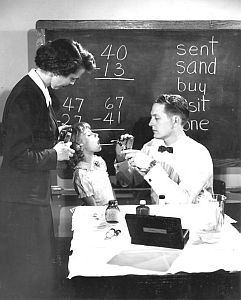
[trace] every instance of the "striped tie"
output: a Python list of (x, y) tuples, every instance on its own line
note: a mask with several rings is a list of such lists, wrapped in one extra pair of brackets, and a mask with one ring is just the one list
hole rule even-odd
[(178, 174), (179, 173), (176, 173), (172, 166), (171, 166), (165, 162), (161, 162), (161, 164), (163, 168), (166, 172), (167, 173), (169, 178), (178, 184), (180, 183), (180, 178)]

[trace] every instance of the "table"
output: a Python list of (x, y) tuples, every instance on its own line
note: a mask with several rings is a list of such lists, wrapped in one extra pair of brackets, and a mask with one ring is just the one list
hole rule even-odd
[[(73, 238), (71, 244), (72, 253), (69, 258), (69, 279), (74, 282), (79, 294), (91, 296), (110, 295), (114, 297), (126, 297), (128, 292), (124, 292), (125, 287), (129, 287), (131, 292), (137, 296), (154, 297), (162, 295), (169, 296), (173, 299), (176, 293), (193, 297), (198, 294), (215, 296), (219, 297), (230, 296), (232, 300), (240, 295), (240, 278), (241, 262), (240, 258), (241, 248), (241, 234), (229, 223), (233, 221), (225, 215), (225, 222), (217, 243), (194, 243), (195, 239), (192, 234), (193, 225), (198, 218), (198, 206), (188, 205), (175, 207), (150, 205), (150, 214), (181, 217), (183, 228), (189, 228), (191, 232), (190, 240), (183, 250), (139, 245), (132, 245), (124, 217), (125, 213), (135, 213), (135, 205), (120, 206), (121, 214), (120, 222), (113, 227), (121, 230), (121, 234), (117, 237), (106, 240), (104, 235), (111, 226), (104, 221), (105, 207), (76, 207), (73, 214), (72, 221)], [(94, 288), (83, 291), (86, 284), (90, 285)], [(131, 287), (136, 288), (134, 292)]]

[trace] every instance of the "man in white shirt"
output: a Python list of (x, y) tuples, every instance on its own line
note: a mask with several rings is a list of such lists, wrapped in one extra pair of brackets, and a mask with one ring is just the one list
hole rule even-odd
[(152, 106), (151, 113), (151, 118), (149, 125), (153, 129), (154, 138), (143, 146), (142, 150), (129, 150), (121, 151), (120, 146), (116, 145), (116, 159), (117, 163), (115, 164), (117, 181), (123, 186), (137, 186), (141, 181), (146, 180), (152, 188), (152, 202), (157, 204), (166, 203), (196, 203), (205, 198), (210, 198), (213, 191), (213, 163), (209, 151), (201, 144), (195, 141), (186, 135), (183, 128), (189, 117), (188, 103), (181, 95), (168, 95), (164, 94), (159, 96)]

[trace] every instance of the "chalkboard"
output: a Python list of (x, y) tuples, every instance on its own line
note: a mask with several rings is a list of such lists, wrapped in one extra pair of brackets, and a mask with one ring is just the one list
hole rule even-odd
[(103, 149), (101, 154), (107, 162), (109, 172), (113, 175), (114, 147), (110, 141), (125, 133), (132, 133), (135, 137), (134, 147), (140, 149), (144, 143), (152, 138), (152, 133), (148, 123), (150, 119), (150, 109), (155, 98), (161, 93), (179, 93), (188, 100), (191, 113), (190, 120), (185, 128), (187, 134), (203, 144), (208, 148), (216, 164), (226, 164), (237, 165), (240, 161), (241, 131), (241, 22), (202, 21), (184, 22), (142, 21), (38, 21), (36, 26), (40, 33), (39, 42), (65, 37), (77, 40), (94, 55), (97, 63), (97, 69), (91, 74), (86, 74), (72, 87), (56, 91), (55, 94), (60, 104), (57, 114), (61, 123), (72, 124), (81, 120), (90, 123), (94, 131), (99, 133)]

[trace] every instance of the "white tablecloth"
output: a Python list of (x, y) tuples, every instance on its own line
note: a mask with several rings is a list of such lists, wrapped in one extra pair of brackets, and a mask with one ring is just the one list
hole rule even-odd
[[(182, 221), (182, 227), (190, 230), (190, 239), (183, 250), (131, 244), (129, 233), (126, 225), (125, 218), (125, 213), (135, 213), (135, 206), (131, 205), (127, 206), (120, 206), (121, 214), (119, 223), (114, 225), (105, 222), (104, 215), (106, 207), (76, 207), (73, 214), (72, 221), (73, 238), (71, 244), (72, 253), (69, 258), (69, 278), (76, 276), (112, 276), (133, 274), (138, 275), (156, 275), (173, 274), (181, 271), (193, 273), (196, 272), (212, 272), (221, 269), (228, 271), (241, 271), (241, 261), (240, 257), (241, 249), (241, 234), (229, 223), (233, 220), (225, 215), (225, 222), (220, 233), (213, 236), (208, 235), (203, 237), (202, 241), (198, 240), (196, 232), (197, 226), (201, 220), (205, 219), (204, 213), (203, 208), (193, 203), (193, 205), (170, 205), (162, 206), (150, 205), (150, 214), (176, 217), (180, 217)], [(113, 227), (121, 230), (121, 234), (110, 239), (105, 239), (106, 232)]]

